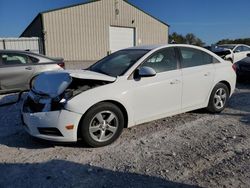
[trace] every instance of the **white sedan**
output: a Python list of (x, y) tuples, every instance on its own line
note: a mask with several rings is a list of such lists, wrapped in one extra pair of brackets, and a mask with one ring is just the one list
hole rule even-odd
[(130, 127), (147, 122), (197, 109), (204, 108), (213, 113), (217, 113), (222, 111), (235, 88), (236, 76), (231, 64), (221, 58), (208, 50), (195, 46), (174, 44), (176, 45), (166, 45), (135, 47), (118, 51), (104, 58), (85, 70), (75, 70), (50, 72), (44, 73), (34, 79), (32, 88), (24, 102), (22, 110), (22, 117), (25, 129), (33, 136), (44, 139), (53, 141), (72, 142), (82, 139), (88, 144), (93, 147), (100, 147), (114, 142), (122, 132), (123, 128)]
[(231, 53), (231, 54), (228, 55), (224, 58), (228, 60), (229, 60), (233, 63), (237, 62), (247, 57), (247, 54), (250, 54), (250, 46), (249, 46), (242, 44), (225, 44), (217, 46), (220, 48), (229, 49)]

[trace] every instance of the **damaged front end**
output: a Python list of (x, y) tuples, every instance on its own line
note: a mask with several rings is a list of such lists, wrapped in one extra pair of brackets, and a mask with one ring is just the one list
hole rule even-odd
[(96, 80), (90, 79), (86, 77), (82, 77), (72, 73), (61, 71), (63, 72), (49, 72), (43, 73), (37, 76), (34, 80), (32, 84), (31, 89), (24, 103), (23, 108), (24, 112), (34, 113), (39, 112), (45, 112), (61, 110), (67, 101), (79, 94), (90, 89), (107, 84), (113, 82), (110, 80), (101, 80), (98, 77)]
[(73, 112), (65, 109), (64, 106), (70, 99), (79, 94), (90, 89), (107, 84), (113, 82), (115, 78), (99, 74), (86, 71), (81, 71), (81, 73), (75, 73), (63, 71), (57, 72), (50, 72), (42, 73), (35, 78), (32, 82), (32, 87), (23, 103), (22, 114), (22, 119), (25, 130), (31, 135), (39, 138), (48, 140), (52, 141), (69, 142), (73, 142), (77, 141), (77, 128), (81, 119), (82, 115), (81, 113)]

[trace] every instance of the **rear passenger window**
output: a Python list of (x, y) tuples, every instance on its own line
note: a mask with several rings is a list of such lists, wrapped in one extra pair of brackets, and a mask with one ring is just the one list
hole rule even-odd
[(30, 61), (33, 63), (38, 63), (39, 61), (40, 60), (31, 56), (29, 56)]
[(158, 73), (167, 71), (176, 70), (177, 68), (177, 60), (174, 48), (165, 48), (167, 49), (163, 49), (156, 52), (147, 60), (146, 61), (142, 66), (147, 66), (152, 68)]
[(182, 47), (184, 48), (180, 48), (181, 56), (181, 67), (184, 68), (192, 67), (197, 66), (205, 65), (213, 63), (216, 60), (213, 57), (205, 52), (195, 49), (190, 48), (186, 48)]
[(17, 54), (7, 53), (5, 54), (1, 54), (2, 64), (5, 65), (20, 65), (29, 63), (29, 59), (28, 56)]

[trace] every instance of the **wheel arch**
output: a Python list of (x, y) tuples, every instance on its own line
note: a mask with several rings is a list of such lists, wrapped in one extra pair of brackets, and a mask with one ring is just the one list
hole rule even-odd
[[(124, 119), (125, 123), (124, 128), (128, 128), (128, 113), (125, 107), (124, 106), (124, 105), (117, 101), (113, 100), (105, 100), (98, 102), (90, 107), (88, 109), (82, 116), (80, 120), (79, 124), (81, 123), (85, 115), (90, 109), (96, 105), (100, 104), (101, 103), (106, 102), (111, 103), (117, 106), (122, 112), (124, 116)], [(77, 132), (77, 138), (78, 138), (82, 137), (80, 135), (80, 130), (81, 132), (80, 127), (82, 127), (78, 125)]]
[(209, 102), (209, 100), (214, 88), (218, 83), (222, 83), (222, 84), (226, 85), (229, 91), (229, 96), (231, 93), (231, 86), (229, 82), (225, 80), (220, 80), (222, 81), (215, 82), (215, 83), (211, 89), (210, 94), (209, 93), (206, 103), (205, 107), (206, 106), (207, 106)]
[(231, 93), (231, 86), (229, 82), (224, 80), (221, 81), (216, 84), (220, 83), (225, 84), (227, 87), (229, 91), (229, 96)]

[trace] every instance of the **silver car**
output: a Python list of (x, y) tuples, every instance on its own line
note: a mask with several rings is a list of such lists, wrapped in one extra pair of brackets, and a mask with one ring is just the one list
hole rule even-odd
[(0, 50), (0, 94), (21, 91), (29, 89), (29, 85), (31, 80), (40, 73), (42, 72), (54, 70), (59, 70), (64, 69), (64, 64), (63, 59), (57, 59), (51, 58), (38, 54), (26, 51), (3, 50)]

